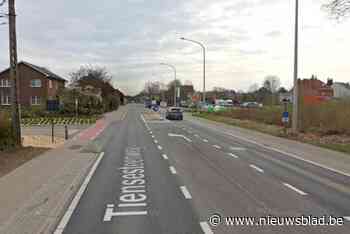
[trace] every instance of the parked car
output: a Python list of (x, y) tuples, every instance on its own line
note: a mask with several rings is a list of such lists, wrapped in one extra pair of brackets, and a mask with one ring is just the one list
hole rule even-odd
[(217, 105), (214, 107), (214, 112), (217, 112), (224, 111), (227, 109), (223, 106)]
[(166, 114), (166, 119), (171, 120), (183, 120), (183, 112), (181, 108), (177, 107), (171, 107), (167, 109)]
[(246, 108), (261, 108), (263, 105), (259, 103), (255, 102), (246, 102), (242, 104), (241, 107)]

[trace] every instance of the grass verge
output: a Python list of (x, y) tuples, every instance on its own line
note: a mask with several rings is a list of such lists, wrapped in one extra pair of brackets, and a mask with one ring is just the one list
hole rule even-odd
[[(200, 112), (202, 113), (192, 113), (193, 116), (202, 118), (218, 122), (224, 123), (230, 125), (248, 129), (253, 130), (264, 133), (279, 137), (285, 138), (302, 142), (329, 149), (345, 153), (350, 154), (350, 143), (333, 143), (329, 142), (325, 143), (324, 137), (320, 135), (312, 133), (302, 133), (297, 136), (293, 136), (290, 134), (285, 135), (283, 131), (283, 127), (279, 126), (260, 123), (254, 121), (248, 120), (243, 120), (235, 119), (225, 116), (218, 115), (213, 113)], [(348, 137), (347, 135), (342, 137)]]

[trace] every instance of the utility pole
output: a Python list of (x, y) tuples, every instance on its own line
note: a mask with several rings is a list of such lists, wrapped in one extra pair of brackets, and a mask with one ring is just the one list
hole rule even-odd
[(299, 19), (299, 0), (296, 0), (295, 11), (295, 35), (294, 56), (294, 79), (293, 100), (293, 108), (292, 125), (292, 129), (293, 133), (298, 133), (299, 126), (298, 122), (299, 116), (299, 98), (298, 75), (298, 39)]
[(10, 80), (12, 81), (11, 85), (12, 89), (12, 127), (12, 132), (15, 142), (17, 146), (22, 146), (21, 135), (21, 130), (19, 112), (19, 107), (18, 98), (19, 96), (17, 70), (17, 50), (16, 27), (16, 21), (15, 4), (15, 0), (8, 0), (9, 14), (9, 43), (10, 65)]

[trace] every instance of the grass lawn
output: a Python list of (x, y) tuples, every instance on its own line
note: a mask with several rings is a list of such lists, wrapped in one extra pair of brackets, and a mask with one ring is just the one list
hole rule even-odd
[[(283, 131), (283, 127), (275, 125), (271, 125), (257, 122), (249, 120), (243, 120), (235, 119), (225, 116), (218, 115), (213, 113), (200, 112), (202, 113), (194, 113), (191, 115), (198, 117), (204, 118), (210, 120), (219, 122), (235, 126), (253, 130), (264, 133), (269, 134), (274, 136), (286, 138), (311, 144), (321, 147), (341, 152), (345, 153), (350, 154), (350, 143), (330, 143), (329, 140), (326, 144), (323, 140), (322, 141), (323, 137), (313, 133), (302, 133), (297, 136), (285, 135)], [(348, 138), (348, 136), (343, 136)]]

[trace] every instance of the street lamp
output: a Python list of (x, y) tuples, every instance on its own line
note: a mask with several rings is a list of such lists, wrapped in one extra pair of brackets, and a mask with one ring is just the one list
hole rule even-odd
[(176, 88), (176, 67), (170, 64), (164, 63), (160, 63), (160, 65), (166, 66), (171, 68), (172, 70), (173, 68), (174, 74), (174, 106), (178, 106), (176, 104), (177, 95)]
[(295, 11), (295, 30), (294, 59), (294, 79), (293, 100), (293, 108), (292, 125), (292, 129), (293, 133), (297, 133), (299, 128), (298, 123), (299, 102), (298, 98), (299, 94), (298, 81), (298, 43), (299, 13), (299, 0), (296, 0)]
[(203, 50), (203, 103), (207, 102), (206, 101), (206, 95), (205, 86), (206, 82), (205, 84), (206, 72), (206, 49), (204, 45), (200, 42), (193, 40), (182, 37), (180, 39), (182, 40), (191, 42), (197, 44), (201, 46)]

